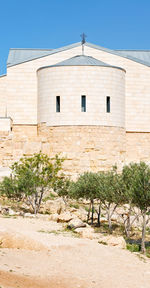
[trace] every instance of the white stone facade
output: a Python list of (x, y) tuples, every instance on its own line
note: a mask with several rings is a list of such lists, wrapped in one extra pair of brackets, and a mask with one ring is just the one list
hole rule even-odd
[[(116, 68), (95, 66), (66, 66), (64, 67), (50, 67), (38, 70), (38, 123), (46, 123), (47, 126), (79, 125), (95, 125), (108, 126), (125, 127), (125, 71)], [(85, 113), (81, 111), (81, 96), (86, 95), (86, 111)], [(60, 113), (56, 113), (56, 96), (60, 95), (60, 104), (61, 108)], [(106, 108), (106, 97), (110, 96), (110, 113), (107, 113)]]
[[(47, 55), (35, 57), (34, 59), (24, 59), (18, 63), (7, 66), (7, 75), (0, 77), (0, 166), (6, 167), (15, 160), (18, 160), (23, 154), (30, 155), (35, 152), (42, 151), (51, 155), (58, 153), (65, 154), (68, 159), (65, 165), (71, 175), (71, 168), (74, 173), (80, 173), (86, 170), (94, 170), (107, 169), (116, 164), (122, 167), (124, 163), (143, 160), (150, 163), (150, 79), (150, 65), (132, 58), (122, 56), (118, 53), (97, 46), (85, 44), (84, 51), (85, 55), (94, 58), (94, 61), (102, 61), (105, 65), (59, 65), (58, 63), (64, 61), (81, 54), (82, 50), (81, 45), (78, 43), (64, 48), (52, 51)], [(86, 112), (81, 112), (81, 96), (86, 96)], [(56, 96), (60, 96), (60, 112), (56, 112)], [(107, 112), (106, 97), (110, 97), (110, 113)]]

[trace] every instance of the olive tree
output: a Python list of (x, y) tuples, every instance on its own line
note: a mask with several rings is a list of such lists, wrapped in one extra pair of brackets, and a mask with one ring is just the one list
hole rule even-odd
[[(128, 211), (127, 209), (126, 213), (120, 214), (119, 215), (122, 219), (124, 223), (125, 231), (126, 236), (129, 238), (130, 236), (131, 228), (136, 219), (139, 217), (139, 212), (137, 208), (136, 206), (135, 208), (134, 197), (134, 180), (135, 174), (134, 176), (135, 168), (137, 168), (137, 166), (136, 165), (132, 163), (132, 164), (124, 166), (122, 172), (123, 187), (124, 191), (124, 204), (128, 204), (126, 208), (126, 210), (128, 206)], [(131, 221), (131, 217), (132, 215), (132, 219)]]
[(112, 232), (112, 224), (111, 219), (118, 205), (123, 203), (124, 199), (123, 189), (122, 182), (122, 176), (117, 173), (117, 169), (115, 166), (111, 171), (103, 172), (99, 172), (99, 179), (98, 194), (97, 196), (100, 200), (106, 210), (109, 228), (110, 232)]
[(141, 249), (142, 253), (145, 253), (145, 243), (146, 225), (147, 225), (149, 221), (150, 203), (150, 168), (146, 163), (142, 162), (138, 163), (134, 163), (129, 165), (129, 169), (131, 169), (132, 177), (132, 200), (134, 205), (135, 205), (140, 209), (142, 217), (142, 232)]
[(62, 197), (62, 198), (64, 201), (67, 206), (67, 201), (70, 197), (71, 198), (70, 192), (71, 186), (73, 182), (74, 181), (71, 181), (69, 177), (67, 177), (63, 174), (61, 174), (59, 178), (55, 183), (53, 187), (54, 191), (58, 194), (58, 196)]
[(53, 158), (50, 158), (46, 155), (40, 152), (33, 155), (34, 156), (21, 158), (20, 161), (14, 163), (11, 167), (12, 173), (10, 177), (5, 177), (1, 183), (0, 188), (1, 194), (5, 195), (10, 198), (22, 200), (27, 204), (31, 206), (35, 214), (37, 214), (39, 210), (43, 197), (47, 190), (54, 187), (59, 178), (59, 173), (62, 167), (62, 163), (64, 160), (57, 155)]
[(76, 199), (81, 199), (79, 198), (85, 199), (90, 201), (89, 209), (87, 217), (87, 221), (89, 220), (91, 211), (92, 209), (91, 222), (93, 224), (94, 206), (94, 201), (96, 198), (98, 194), (98, 189), (99, 182), (98, 175), (97, 173), (89, 172), (84, 172), (82, 175), (81, 174), (77, 180), (78, 181), (73, 182), (70, 188), (70, 197)]

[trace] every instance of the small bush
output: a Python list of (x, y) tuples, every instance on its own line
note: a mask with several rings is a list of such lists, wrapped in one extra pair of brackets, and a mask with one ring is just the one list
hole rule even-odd
[(98, 241), (99, 244), (108, 245), (105, 241)]
[(150, 247), (147, 247), (146, 250), (146, 255), (149, 259), (150, 257)]
[(77, 204), (70, 204), (71, 209), (72, 208), (79, 209), (79, 205)]
[(138, 244), (127, 244), (126, 248), (127, 246), (127, 250), (131, 251), (132, 252), (139, 252), (140, 250), (140, 245)]

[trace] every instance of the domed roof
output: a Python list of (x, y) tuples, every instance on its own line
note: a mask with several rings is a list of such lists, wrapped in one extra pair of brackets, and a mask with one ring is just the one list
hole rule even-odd
[(90, 56), (80, 55), (78, 55), (73, 57), (58, 63), (54, 65), (52, 65), (53, 67), (56, 66), (110, 66), (110, 65), (103, 62), (97, 59)]
[(71, 58), (65, 60), (61, 62), (57, 63), (56, 64), (47, 66), (41, 67), (36, 71), (38, 71), (42, 69), (53, 67), (70, 66), (95, 66), (108, 67), (120, 69), (124, 71), (126, 71), (123, 68), (115, 66), (110, 65), (99, 60), (93, 57), (89, 56), (82, 55), (78, 55)]

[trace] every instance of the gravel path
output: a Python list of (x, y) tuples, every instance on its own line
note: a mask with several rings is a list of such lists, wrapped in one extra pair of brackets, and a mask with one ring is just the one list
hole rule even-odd
[[(51, 288), (128, 288), (150, 288), (150, 260), (146, 260), (146, 263), (136, 255), (126, 250), (122, 250), (118, 248), (105, 246), (100, 244), (95, 240), (82, 239), (57, 235), (50, 233), (46, 233), (46, 231), (54, 231), (62, 229), (62, 225), (58, 223), (36, 219), (25, 219), (21, 218), (13, 219), (0, 218), (0, 233), (9, 233), (14, 242), (19, 236), (22, 241), (22, 249), (11, 248), (12, 240), (7, 248), (0, 248), (0, 286), (3, 288), (28, 288), (32, 287)], [(26, 249), (26, 243), (30, 243), (29, 249)]]

